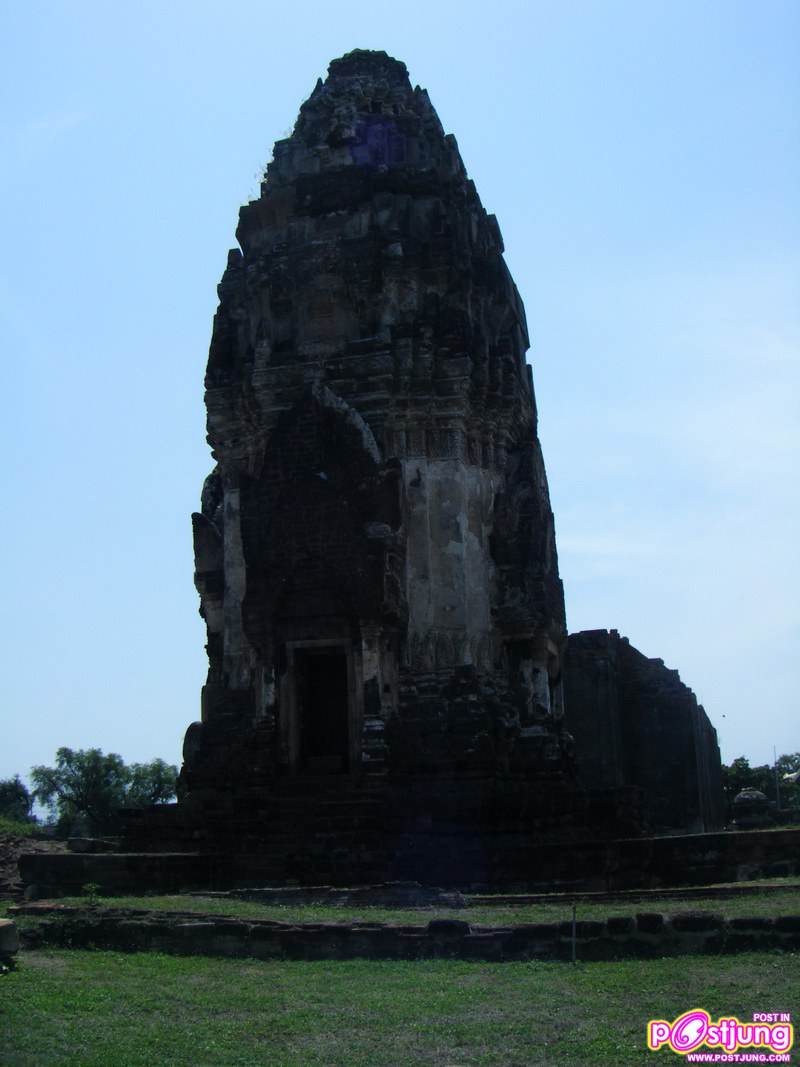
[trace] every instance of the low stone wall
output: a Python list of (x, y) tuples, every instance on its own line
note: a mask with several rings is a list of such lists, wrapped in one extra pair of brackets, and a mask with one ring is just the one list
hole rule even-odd
[[(26, 918), (19, 933), (26, 949), (48, 945), (103, 948), (128, 951), (151, 950), (178, 954), (311, 960), (359, 958), (409, 960), (428, 958), (452, 958), (494, 961), (539, 959), (570, 960), (573, 952), (573, 925), (571, 921), (498, 927), (478, 926), (456, 919), (436, 919), (425, 925), (397, 925), (365, 922), (292, 924), (266, 920), (237, 919), (187, 913), (161, 913), (127, 909), (78, 909), (49, 904), (30, 904), (11, 909), (15, 915)], [(580, 960), (602, 960), (635, 957), (657, 957), (690, 954), (714, 954), (771, 949), (796, 950), (800, 947), (800, 915), (771, 918), (737, 918), (728, 920), (713, 914), (690, 912), (668, 916), (655, 912), (595, 921), (580, 921), (575, 924), (575, 957)]]

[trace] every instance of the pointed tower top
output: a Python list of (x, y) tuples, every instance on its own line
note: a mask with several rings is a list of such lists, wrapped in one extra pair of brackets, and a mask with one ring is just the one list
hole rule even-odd
[[(426, 92), (411, 87), (405, 64), (380, 51), (356, 49), (330, 63), (326, 81), (319, 80), (308, 99), (301, 106), (299, 116), (290, 136), (275, 143), (273, 159), (268, 166), (262, 196), (272, 189), (314, 176), (366, 169), (374, 175), (401, 171), (439, 175), (436, 180), (466, 181), (466, 175), (454, 138), (447, 138)], [(349, 175), (341, 191), (349, 204), (354, 183), (363, 179)]]
[(397, 84), (408, 82), (408, 72), (404, 63), (391, 57), (384, 51), (361, 49), (355, 49), (332, 61), (328, 69), (329, 79), (368, 77), (381, 77)]

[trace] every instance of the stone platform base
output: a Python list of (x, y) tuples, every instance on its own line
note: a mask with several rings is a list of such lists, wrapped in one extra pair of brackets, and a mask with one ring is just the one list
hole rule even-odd
[(39, 897), (80, 893), (87, 884), (99, 885), (101, 894), (214, 890), (286, 884), (354, 885), (377, 881), (412, 880), (449, 889), (542, 892), (608, 891), (698, 885), (800, 875), (800, 829), (736, 832), (666, 837), (540, 844), (523, 834), (416, 833), (383, 843), (381, 856), (382, 878), (356, 879), (348, 856), (342, 857), (338, 877), (335, 856), (326, 853), (321, 845), (322, 878), (313, 868), (314, 855), (303, 854), (308, 877), (275, 878), (275, 856), (258, 852), (236, 853), (178, 852), (23, 854), (18, 861), (24, 885), (35, 888)]

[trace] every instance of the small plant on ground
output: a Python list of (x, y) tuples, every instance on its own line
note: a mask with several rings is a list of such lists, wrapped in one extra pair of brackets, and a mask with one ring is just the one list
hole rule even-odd
[(97, 907), (100, 902), (99, 894), (101, 888), (99, 884), (94, 882), (90, 882), (82, 885), (82, 894), (86, 899), (86, 901), (89, 907)]

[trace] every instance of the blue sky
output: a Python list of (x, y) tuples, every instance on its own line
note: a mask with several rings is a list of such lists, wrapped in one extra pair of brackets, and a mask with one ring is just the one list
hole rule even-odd
[(2, 5), (2, 111), (0, 341), (6, 388), (3, 482), (5, 560), (0, 778), (52, 759), (57, 746), (102, 747), (133, 761), (160, 756), (177, 762), (184, 729), (198, 714), (206, 658), (192, 575), (190, 516), (211, 463), (205, 439), (202, 383), (216, 293), (241, 204), (257, 194), (259, 173), (330, 60), (354, 47), (383, 48), (405, 62), (455, 136), (487, 210), (497, 214), (531, 326), (533, 363), (570, 629), (616, 627), (647, 655), (660, 656), (695, 690), (718, 729), (724, 760), (743, 754), (758, 763), (800, 748), (798, 625), (798, 393), (800, 338), (800, 75), (800, 5), (776, 0), (476, 3), (330, 4), (33, 2)]

